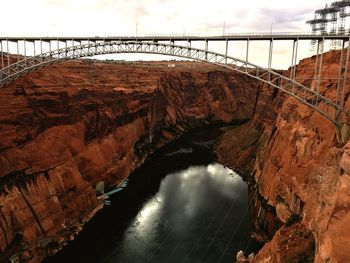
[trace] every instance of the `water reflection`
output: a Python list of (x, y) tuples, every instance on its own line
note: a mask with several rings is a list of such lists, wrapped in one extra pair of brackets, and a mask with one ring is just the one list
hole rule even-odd
[[(248, 236), (246, 222), (242, 222), (241, 217), (247, 215), (246, 211), (248, 206), (246, 202), (247, 186), (237, 174), (217, 163), (204, 166), (191, 166), (184, 170), (169, 174), (161, 181), (159, 191), (152, 197), (145, 202), (135, 218), (130, 223), (125, 232), (121, 242), (105, 262), (193, 262), (197, 260), (201, 262), (213, 262), (221, 257), (224, 252), (228, 254), (227, 258), (228, 262), (232, 262), (233, 257), (231, 244), (226, 252), (225, 249), (232, 238), (232, 234), (237, 230), (237, 236), (244, 234), (247, 242)], [(236, 227), (238, 222), (241, 222), (238, 231)]]
[(122, 191), (111, 197), (111, 204), (89, 222), (79, 236), (59, 253), (44, 262), (49, 263), (75, 262), (94, 263), (142, 263), (149, 262), (153, 263), (180, 262), (190, 263), (207, 262), (213, 263), (220, 262), (233, 262), (235, 255), (239, 250), (243, 249), (245, 253), (256, 252), (259, 246), (249, 239), (252, 230), (248, 207), (247, 185), (234, 172), (216, 163), (212, 163), (213, 159), (212, 145), (222, 130), (215, 128), (195, 130), (180, 139), (169, 144), (155, 153), (138, 169), (130, 176), (128, 186)]

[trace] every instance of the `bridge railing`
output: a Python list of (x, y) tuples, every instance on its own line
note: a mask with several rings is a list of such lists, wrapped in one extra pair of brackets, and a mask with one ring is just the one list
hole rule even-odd
[[(193, 33), (171, 34), (139, 34), (131, 36), (133, 37), (190, 37), (188, 38), (195, 37), (201, 37), (205, 36), (209, 37), (224, 36), (230, 37), (231, 36), (242, 36), (246, 37), (255, 36), (305, 36), (332, 36), (347, 35), (344, 33), (345, 34), (333, 33), (322, 33), (324, 34), (319, 33), (299, 32), (281, 32), (275, 31), (269, 32), (263, 31), (265, 32), (254, 32), (248, 33), (250, 32), (236, 33), (220, 33), (218, 34), (214, 33), (210, 34), (198, 33)], [(127, 36), (105, 36), (108, 38), (112, 38), (125, 37)]]
[(350, 37), (349, 33), (340, 34), (338, 33), (327, 33), (293, 32), (285, 32), (271, 31), (269, 32), (246, 32), (238, 33), (240, 32), (230, 33), (231, 32), (217, 34), (217, 33), (208, 34), (200, 33), (182, 33), (176, 34), (172, 33), (156, 34), (146, 34), (146, 33), (131, 35), (125, 35), (83, 36), (36, 36), (24, 36), (20, 37), (12, 36), (0, 36), (0, 41), (37, 41), (44, 40), (42, 41), (69, 40), (98, 40), (109, 39), (113, 40), (120, 39), (134, 39), (138, 38), (155, 39), (159, 38), (174, 39), (180, 38), (183, 39), (185, 38), (190, 40), (203, 39), (217, 38), (223, 40), (226, 38), (246, 38), (246, 39), (254, 37), (278, 37), (290, 39), (299, 38), (312, 40), (315, 36), (316, 38), (323, 37), (331, 39), (334, 38), (340, 38), (345, 39)]

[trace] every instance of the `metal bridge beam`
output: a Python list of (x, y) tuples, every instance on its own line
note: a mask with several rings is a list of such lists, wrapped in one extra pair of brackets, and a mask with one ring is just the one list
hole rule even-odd
[(208, 41), (206, 38), (205, 43), (205, 58), (207, 61), (208, 57)]
[(247, 39), (246, 46), (246, 59), (245, 57), (246, 65), (246, 71), (248, 71), (248, 63), (249, 59), (248, 61), (249, 57), (249, 39)]
[(348, 40), (347, 52), (345, 65), (343, 81), (342, 95), (341, 104), (341, 110), (343, 109), (345, 101), (345, 91), (347, 83), (347, 79), (348, 67), (350, 56), (350, 36)]
[(227, 64), (228, 49), (228, 43), (229, 45), (228, 39), (226, 39), (225, 44), (225, 64)]
[(296, 40), (296, 45), (295, 58), (294, 65), (293, 76), (293, 80), (297, 79), (296, 78), (296, 67), (298, 59), (298, 53), (299, 43), (299, 39)]
[(292, 84), (291, 89), (293, 92), (294, 88), (294, 82), (296, 78), (296, 70), (297, 66), (298, 52), (299, 40), (297, 39), (293, 41), (292, 64), (290, 77), (292, 80)]
[(3, 51), (4, 53), (3, 46), (3, 42), (4, 41), (0, 40), (1, 55), (1, 67), (4, 68), (4, 58)]
[(271, 70), (272, 64), (273, 48), (273, 39), (270, 40), (269, 49), (268, 65), (269, 77), (269, 82), (271, 79)]
[[(272, 70), (273, 46), (273, 39), (270, 40), (268, 67), (264, 68), (249, 62), (249, 40), (247, 40), (246, 56), (244, 60), (213, 52), (208, 50), (208, 41), (205, 42), (205, 49), (199, 49), (190, 47), (159, 43), (157, 42), (108, 41), (102, 42), (95, 40), (91, 42), (88, 39), (88, 44), (77, 41), (74, 39), (65, 41), (65, 47), (60, 47), (60, 42), (57, 39), (53, 40), (45, 40), (49, 46), (49, 51), (38, 55), (34, 57), (26, 57), (22, 60), (2, 69), (0, 76), (0, 86), (8, 83), (14, 79), (31, 71), (55, 61), (63, 59), (72, 59), (103, 54), (122, 53), (145, 53), (169, 55), (181, 57), (203, 61), (226, 67), (254, 78), (268, 84), (285, 92), (296, 98), (305, 104), (310, 106), (327, 118), (335, 122), (334, 117), (330, 116), (327, 110), (318, 107), (318, 102), (335, 109), (339, 111), (339, 106), (331, 100), (325, 97), (313, 90), (295, 81), (296, 67), (298, 48), (298, 40), (294, 41), (293, 45), (292, 64), (292, 79), (285, 76)], [(51, 41), (58, 41), (56, 45), (60, 49), (52, 50)], [(317, 103), (309, 102), (309, 98), (317, 98)], [(346, 86), (346, 81), (343, 82), (343, 94)], [(40, 50), (42, 51), (42, 40), (40, 40)], [(348, 63), (350, 54), (348, 49), (347, 58)], [(68, 42), (71, 42), (71, 46), (67, 48)], [(347, 71), (348, 64), (344, 65)], [(29, 41), (23, 41), (25, 45)], [(256, 70), (248, 70), (248, 67)], [(77, 46), (76, 42), (80, 43)]]
[[(339, 69), (337, 85), (336, 94), (336, 104), (339, 104), (339, 95), (341, 83), (342, 72), (343, 68), (343, 55), (345, 46), (345, 42), (343, 39), (342, 43), (342, 47), (340, 53), (340, 58)], [(341, 105), (343, 104), (341, 103), (340, 103)]]
[(16, 42), (17, 52), (17, 61), (20, 61), (19, 52), (19, 41)]
[(7, 48), (7, 64), (9, 67), (10, 63), (10, 58), (9, 45), (9, 41), (7, 38), (6, 42)]
[[(61, 42), (68, 41), (73, 39), (76, 41), (84, 41), (88, 39), (92, 41), (161, 41), (168, 41), (172, 39), (176, 41), (187, 41), (189, 38), (193, 41), (205, 41), (206, 39), (210, 41), (226, 41), (226, 39), (236, 41), (246, 41), (248, 37), (251, 41), (254, 40), (294, 40), (298, 39), (301, 40), (322, 40), (322, 38), (334, 40), (347, 40), (348, 36), (340, 34), (334, 35), (316, 35), (312, 33), (294, 33), (296, 32), (276, 33), (267, 32), (265, 33), (243, 33), (231, 34), (206, 36), (200, 35), (157, 35), (133, 36), (122, 36), (92, 37), (91, 36), (75, 37), (67, 36), (58, 38)], [(57, 37), (25, 37), (0, 37), (0, 40), (6, 41), (6, 39), (16, 42), (15, 41), (26, 39), (27, 41), (40, 40), (47, 41), (51, 39), (57, 39)]]
[(24, 52), (25, 68), (27, 65), (27, 57), (26, 44), (26, 40), (23, 40)]
[(324, 38), (321, 42), (321, 48), (320, 59), (318, 67), (317, 84), (316, 92), (317, 92), (316, 100), (315, 105), (317, 106), (319, 94), (319, 89), (321, 80), (322, 70), (323, 57), (324, 47)]

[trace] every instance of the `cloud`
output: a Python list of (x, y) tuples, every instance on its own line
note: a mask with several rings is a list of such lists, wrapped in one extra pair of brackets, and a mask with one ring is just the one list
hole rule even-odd
[[(312, 17), (315, 9), (322, 8), (329, 0), (296, 0), (288, 2), (277, 0), (266, 0), (262, 1), (254, 0), (237, 1), (227, 0), (215, 0), (215, 2), (188, 0), (30, 0), (12, 0), (2, 2), (2, 19), (0, 23), (0, 36), (101, 36), (134, 35), (137, 27), (138, 35), (147, 34), (222, 34), (225, 26), (225, 33), (250, 32), (269, 32), (272, 28), (273, 32), (311, 32), (310, 27), (305, 22)], [(261, 52), (253, 56), (258, 60), (253, 62), (263, 65), (266, 55)], [(238, 57), (245, 52), (243, 47), (240, 53), (230, 54)], [(211, 43), (209, 48), (215, 48), (217, 44)], [(14, 18), (12, 10), (16, 10), (16, 20)], [(230, 50), (237, 51), (237, 42), (235, 48)], [(214, 51), (222, 52), (222, 48)], [(277, 65), (277, 58), (273, 63)], [(262, 64), (257, 58), (261, 58)]]
[[(182, 33), (183, 31), (197, 33), (201, 32), (214, 33), (222, 32), (224, 21), (226, 25), (226, 32), (259, 31), (268, 31), (272, 22), (276, 28), (282, 31), (294, 30), (301, 31), (309, 30), (304, 20), (313, 16), (313, 10), (321, 7), (329, 1), (317, 0), (295, 0), (286, 6), (286, 1), (268, 0), (263, 1), (247, 0), (239, 2), (228, 0), (218, 0), (214, 2), (200, 2), (193, 0), (89, 0), (12, 0), (2, 2), (2, 10), (16, 10), (17, 20), (13, 20), (13, 12), (2, 12), (2, 21), (13, 21), (0, 27), (0, 35), (34, 35), (38, 34), (47, 35), (78, 35), (91, 33), (103, 35), (106, 31), (108, 35), (135, 33), (135, 24), (139, 23), (139, 33), (145, 33), (162, 34), (172, 32), (176, 34)], [(53, 28), (53, 24), (58, 25)], [(27, 12), (30, 8), (31, 12)]]
[(287, 28), (289, 23), (298, 22), (305, 22), (308, 16), (309, 17), (313, 12), (313, 10), (308, 8), (306, 9), (296, 10), (284, 8), (285, 9), (271, 9), (263, 8), (259, 10), (259, 15), (261, 19), (266, 19), (271, 21), (277, 24), (286, 24)]

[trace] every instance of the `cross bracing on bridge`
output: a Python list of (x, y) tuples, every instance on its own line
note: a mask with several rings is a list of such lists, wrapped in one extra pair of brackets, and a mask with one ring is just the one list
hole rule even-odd
[[(76, 38), (66, 37), (55, 38), (45, 37), (14, 37), (0, 38), (1, 59), (0, 86), (4, 86), (14, 80), (36, 69), (59, 61), (108, 54), (137, 53), (166, 55), (207, 62), (225, 67), (257, 79), (294, 97), (303, 103), (311, 107), (336, 124), (336, 114), (343, 110), (345, 90), (347, 83), (348, 64), (350, 56), (350, 49), (344, 48), (350, 36), (338, 35), (331, 35), (293, 34), (271, 33), (269, 34), (232, 34), (220, 36), (179, 36), (169, 35), (165, 36), (111, 37), (80, 37)], [(342, 42), (336, 97), (335, 99), (327, 98), (320, 93), (320, 84), (322, 80), (322, 69), (324, 45), (325, 41), (337, 39)], [(315, 40), (317, 44), (317, 49), (314, 78), (316, 84), (311, 87), (305, 86), (302, 81), (297, 82), (296, 67), (300, 40)], [(283, 41), (292, 40), (292, 55), (290, 69), (290, 76), (285, 76), (275, 71), (272, 67), (274, 42), (278, 40)], [(251, 41), (265, 41), (269, 43), (267, 63), (267, 67), (263, 67), (251, 62), (249, 56)], [(245, 41), (246, 45), (245, 59), (239, 59), (228, 54), (228, 41)], [(209, 51), (208, 44), (212, 41), (223, 41), (225, 45), (225, 53)], [(17, 60), (12, 58), (9, 51), (9, 43), (16, 45)], [(192, 41), (204, 41), (204, 49), (192, 47)], [(175, 42), (186, 41), (187, 45), (176, 45)], [(46, 44), (48, 51), (42, 48)]]

